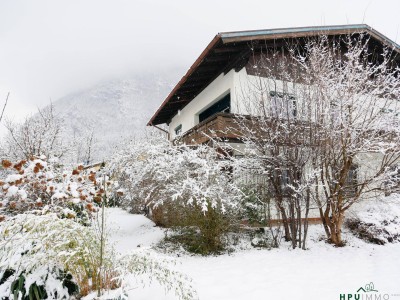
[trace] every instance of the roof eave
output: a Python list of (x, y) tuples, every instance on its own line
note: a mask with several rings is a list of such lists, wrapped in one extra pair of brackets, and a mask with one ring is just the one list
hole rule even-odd
[(393, 41), (374, 29), (370, 26), (366, 24), (355, 24), (351, 25), (318, 26), (291, 28), (285, 28), (265, 30), (256, 30), (232, 32), (226, 32), (220, 33), (223, 44), (241, 41), (248, 41), (260, 39), (268, 40), (286, 37), (290, 34), (290, 37), (299, 37), (312, 36), (316, 33), (323, 34), (325, 33), (329, 35), (342, 34), (356, 33), (364, 30), (376, 39), (393, 48), (400, 53), (400, 45)]
[(154, 120), (163, 107), (166, 105), (173, 96), (186, 81), (188, 78), (196, 69), (207, 55), (212, 48), (221, 40), (221, 35), (217, 34), (200, 55), (192, 65), (186, 73), (177, 84), (175, 87), (169, 94), (159, 107), (150, 120), (147, 124), (147, 126), (152, 126)]

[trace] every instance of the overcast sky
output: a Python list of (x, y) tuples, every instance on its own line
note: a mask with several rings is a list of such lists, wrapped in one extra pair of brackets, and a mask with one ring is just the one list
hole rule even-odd
[(0, 0), (0, 106), (10, 91), (10, 99), (6, 112), (8, 117), (20, 119), (35, 109), (72, 92), (92, 86), (98, 82), (139, 72), (145, 69), (155, 72), (167, 70), (173, 66), (186, 70), (216, 34), (223, 31), (276, 28), (300, 26), (366, 23), (395, 41), (400, 42), (400, 0), (299, 0), (261, 1), (251, 0), (241, 1), (229, 0), (225, 1), (211, 0), (192, 1), (188, 0), (129, 0), (47, 0), (24, 1), (14, 0)]

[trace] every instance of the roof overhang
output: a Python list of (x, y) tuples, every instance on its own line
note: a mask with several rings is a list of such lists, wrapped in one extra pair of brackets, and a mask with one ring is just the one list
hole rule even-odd
[(242, 68), (254, 47), (267, 47), (269, 42), (272, 45), (284, 44), (286, 40), (291, 39), (304, 38), (324, 34), (328, 36), (335, 36), (365, 32), (376, 42), (384, 46), (392, 48), (400, 54), (400, 46), (368, 25), (364, 24), (357, 24), (353, 25), (321, 26), (276, 29), (227, 32), (217, 34), (166, 98), (147, 124), (151, 126), (170, 122), (173, 117), (190, 102), (214, 80), (222, 73), (227, 72), (233, 69), (237, 70)]

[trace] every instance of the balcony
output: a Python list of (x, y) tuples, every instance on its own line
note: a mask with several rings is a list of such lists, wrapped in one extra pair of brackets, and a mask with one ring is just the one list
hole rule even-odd
[[(267, 137), (273, 143), (279, 145), (293, 146), (300, 145), (309, 145), (311, 141), (309, 139), (311, 124), (300, 120), (292, 119), (288, 120), (275, 118), (271, 118), (265, 119), (248, 115), (240, 115), (229, 113), (220, 112), (211, 116), (198, 124), (175, 139), (173, 143), (182, 143), (188, 145), (204, 144), (213, 139), (222, 139), (230, 141), (236, 141), (240, 140), (244, 137), (240, 130), (244, 129), (247, 134), (250, 132), (253, 138), (258, 137), (264, 141)], [(273, 133), (274, 139), (271, 138), (271, 133)]]
[(187, 145), (191, 145), (202, 144), (206, 143), (212, 139), (222, 139), (236, 140), (240, 138), (240, 132), (239, 127), (235, 121), (235, 115), (230, 113), (226, 113), (220, 112), (206, 119), (184, 133), (178, 138), (173, 141), (176, 143), (183, 143)]

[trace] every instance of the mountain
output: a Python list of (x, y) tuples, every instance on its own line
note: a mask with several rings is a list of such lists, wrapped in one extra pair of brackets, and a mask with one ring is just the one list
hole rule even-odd
[(78, 155), (74, 160), (83, 160), (84, 153), (90, 138), (93, 132), (92, 152), (90, 156), (90, 162), (103, 160), (114, 151), (116, 145), (129, 138), (140, 137), (145, 134), (147, 122), (171, 90), (177, 81), (179, 72), (170, 72), (166, 74), (142, 74), (104, 82), (93, 87), (64, 97), (53, 103), (55, 111), (64, 121), (64, 138), (68, 141), (78, 140)]

